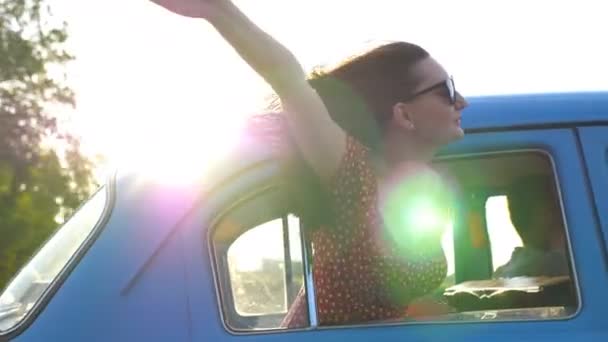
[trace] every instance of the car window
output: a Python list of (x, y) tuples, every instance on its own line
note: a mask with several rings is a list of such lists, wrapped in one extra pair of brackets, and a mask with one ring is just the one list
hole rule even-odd
[(301, 254), (299, 221), (297, 217), (289, 215), (282, 218), (275, 219), (253, 228), (241, 235), (228, 249), (228, 264), (231, 288), (234, 299), (236, 312), (242, 316), (254, 316), (278, 314), (285, 314), (300, 288), (303, 286), (303, 271)]
[(441, 170), (456, 180), (460, 188), (460, 218), (456, 225), (455, 257), (457, 282), (453, 286), (443, 289), (443, 297), (449, 305), (449, 313), (445, 316), (438, 315), (436, 319), (490, 319), (544, 319), (567, 316), (574, 313), (578, 306), (567, 232), (560, 199), (557, 179), (550, 156), (542, 151), (483, 155), (478, 157), (454, 158), (440, 163)]
[[(226, 212), (213, 228), (212, 238), (216, 264), (216, 272), (222, 311), (223, 320), (227, 328), (235, 331), (269, 329), (278, 329), (282, 327), (282, 322), (298, 295), (305, 296), (304, 250), (302, 246), (300, 221), (298, 217), (290, 213), (285, 206), (285, 201), (280, 190), (273, 189), (263, 191), (240, 203)], [(302, 304), (306, 305), (306, 298), (301, 296)]]
[[(420, 294), (404, 306), (403, 314), (389, 322), (487, 320), (550, 319), (571, 316), (578, 309), (576, 278), (573, 273), (569, 243), (557, 181), (550, 155), (543, 152), (525, 151), (449, 158), (437, 161), (436, 166), (454, 193), (447, 227), (441, 238), (441, 247), (446, 258), (447, 270), (443, 282), (434, 289)], [(301, 309), (294, 298), (305, 282), (307, 270), (315, 268), (304, 255), (310, 249), (314, 261), (314, 246), (302, 241), (299, 221), (295, 216), (286, 214), (288, 210), (280, 200), (274, 202), (263, 196), (254, 197), (219, 222), (215, 239), (218, 273), (222, 290), (223, 311), (228, 327), (240, 331), (283, 328), (281, 323), (286, 315)], [(375, 320), (356, 324), (379, 324), (387, 322)], [(221, 231), (232, 231), (232, 238), (227, 239)], [(226, 263), (222, 264), (221, 253), (226, 253)], [(317, 317), (311, 313), (308, 317), (311, 322)], [(261, 212), (266, 212), (264, 219), (260, 218)], [(313, 279), (316, 284), (324, 279)]]
[(75, 255), (90, 235), (102, 217), (108, 200), (107, 190), (105, 186), (100, 189), (61, 227), (54, 234), (33, 257), (17, 274), (0, 295), (0, 332), (8, 330), (19, 324), (35, 306)]

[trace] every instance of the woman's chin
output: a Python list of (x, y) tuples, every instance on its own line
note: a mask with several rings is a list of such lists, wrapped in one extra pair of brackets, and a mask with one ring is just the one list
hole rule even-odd
[(463, 138), (465, 135), (464, 129), (462, 127), (458, 126), (455, 131), (455, 136), (454, 140), (458, 140)]
[(452, 128), (447, 136), (447, 139), (445, 139), (447, 145), (448, 144), (457, 141), (461, 139), (465, 136), (464, 130), (459, 126)]

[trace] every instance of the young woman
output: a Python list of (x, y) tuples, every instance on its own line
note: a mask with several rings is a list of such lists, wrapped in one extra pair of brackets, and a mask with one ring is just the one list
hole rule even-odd
[[(388, 43), (349, 60), (333, 69), (308, 77), (294, 56), (283, 46), (249, 20), (230, 0), (151, 0), (157, 4), (179, 15), (208, 20), (244, 60), (270, 84), (280, 99), (288, 129), (301, 155), (327, 189), (333, 223), (315, 230), (312, 236), (315, 286), (319, 321), (321, 325), (342, 324), (403, 318), (412, 300), (428, 293), (439, 286), (446, 274), (446, 261), (440, 243), (440, 234), (432, 234), (414, 227), (417, 223), (401, 219), (402, 214), (413, 208), (417, 194), (440, 194), (436, 173), (430, 168), (430, 161), (438, 148), (464, 136), (460, 126), (461, 112), (468, 104), (455, 90), (453, 80), (439, 63), (418, 45), (402, 42)], [(285, 327), (298, 327), (307, 325), (307, 310), (302, 292), (292, 306), (284, 322)]]

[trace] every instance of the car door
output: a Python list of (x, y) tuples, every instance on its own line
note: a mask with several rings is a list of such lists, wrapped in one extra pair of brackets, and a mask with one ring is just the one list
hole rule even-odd
[(584, 157), (595, 202), (597, 213), (602, 224), (604, 241), (608, 243), (608, 125), (603, 126), (587, 127), (582, 127), (578, 129), (582, 149), (584, 153)]
[[(481, 315), (460, 315), (425, 319), (424, 321), (359, 324), (336, 327), (318, 327), (314, 310), (314, 287), (310, 277), (310, 267), (305, 248), (299, 250), (303, 264), (301, 276), (306, 290), (310, 321), (308, 326), (294, 330), (283, 330), (280, 326), (262, 327), (234, 326), (246, 321), (230, 321), (231, 307), (236, 304), (226, 294), (234, 293), (222, 272), (229, 275), (230, 271), (217, 253), (213, 232), (214, 227), (236, 207), (246, 207), (260, 199), (260, 206), (253, 205), (245, 213), (254, 219), (250, 223), (254, 226), (275, 216), (279, 217), (290, 209), (280, 206), (287, 202), (262, 196), (277, 171), (272, 165), (256, 164), (257, 170), (248, 168), (249, 174), (242, 174), (218, 189), (212, 197), (193, 214), (187, 226), (197, 227), (184, 232), (189, 277), (188, 284), (192, 341), (214, 340), (299, 341), (369, 340), (386, 341), (420, 340), (483, 341), (490, 339), (498, 341), (525, 340), (570, 340), (575, 337), (586, 339), (605, 338), (607, 331), (603, 317), (608, 313), (605, 289), (608, 284), (608, 276), (604, 271), (606, 264), (602, 250), (602, 242), (597, 239), (598, 224), (593, 213), (591, 199), (584, 184), (584, 169), (579, 158), (575, 131), (568, 129), (478, 132), (455, 144), (443, 153), (444, 158), (467, 158), (475, 163), (476, 158), (485, 158), (489, 155), (541, 153), (547, 156), (558, 188), (560, 203), (567, 228), (567, 240), (572, 252), (573, 276), (576, 287), (577, 307), (566, 315), (554, 315), (549, 311), (521, 318), (505, 315), (509, 311), (493, 310)], [(227, 225), (229, 231), (237, 235), (247, 222), (235, 214), (237, 224)], [(283, 235), (282, 246), (294, 246), (284, 240), (284, 231), (276, 228), (276, 234)], [(264, 207), (263, 203), (274, 203), (278, 208)], [(512, 169), (526, 169), (526, 165), (514, 165)], [(268, 248), (265, 244), (260, 243), (258, 249)], [(472, 165), (472, 170), (485, 171)], [(292, 292), (285, 290), (288, 299)], [(285, 279), (285, 273), (276, 276)]]

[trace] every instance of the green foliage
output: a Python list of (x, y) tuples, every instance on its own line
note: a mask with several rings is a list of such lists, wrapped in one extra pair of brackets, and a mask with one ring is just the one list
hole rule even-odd
[(94, 187), (92, 173), (93, 163), (81, 153), (78, 139), (62, 129), (52, 110), (74, 105), (74, 93), (65, 84), (64, 67), (73, 57), (64, 50), (67, 32), (65, 23), (57, 24), (44, 0), (0, 0), (0, 289), (56, 228), (62, 217), (70, 214), (91, 192)]

